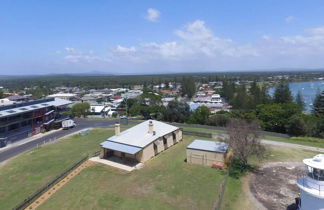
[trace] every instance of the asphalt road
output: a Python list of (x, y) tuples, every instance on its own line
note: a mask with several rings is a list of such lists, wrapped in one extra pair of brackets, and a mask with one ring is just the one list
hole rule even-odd
[(60, 130), (55, 132), (26, 143), (18, 146), (16, 146), (0, 152), (0, 163), (9, 159), (21, 153), (32, 149), (45, 142), (51, 142), (55, 139), (56, 140), (65, 136), (84, 129), (89, 128), (105, 128), (111, 126), (115, 124), (116, 120), (92, 120), (76, 119), (75, 121), (77, 125), (76, 127), (71, 129), (65, 130)]

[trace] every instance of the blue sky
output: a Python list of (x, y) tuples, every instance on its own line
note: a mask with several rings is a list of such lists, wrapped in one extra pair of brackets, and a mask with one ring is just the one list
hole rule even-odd
[(306, 1), (296, 0), (288, 0), (284, 1), (274, 0), (251, 1), (247, 0), (223, 0), (185, 1), (163, 0), (156, 1), (136, 0), (131, 1), (77, 0), (1, 0), (0, 5), (0, 74), (35, 74), (99, 72), (122, 74), (216, 71), (252, 70), (286, 68), (324, 68), (324, 2), (319, 0)]

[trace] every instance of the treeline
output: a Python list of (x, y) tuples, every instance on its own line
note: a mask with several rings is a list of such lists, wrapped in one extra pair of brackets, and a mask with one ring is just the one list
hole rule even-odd
[(187, 103), (183, 103), (176, 101), (171, 101), (166, 107), (162, 105), (161, 97), (153, 93), (146, 93), (135, 99), (129, 99), (124, 101), (120, 106), (127, 109), (128, 115), (133, 116), (141, 115), (146, 119), (154, 118), (154, 119), (172, 122), (203, 124), (217, 126), (225, 126), (233, 119), (241, 119), (250, 122), (257, 122), (263, 130), (281, 133), (287, 133), (292, 136), (307, 136), (324, 138), (324, 92), (318, 94), (313, 104), (314, 108), (312, 113), (304, 113), (305, 105), (300, 93), (293, 97), (287, 83), (283, 81), (276, 87), (273, 97), (269, 96), (265, 87), (261, 86), (255, 81), (247, 87), (244, 85), (238, 85), (225, 80), (222, 93), (233, 107), (230, 112), (220, 111), (212, 115), (207, 107), (201, 106), (192, 112)]
[(208, 73), (193, 73), (171, 74), (149, 75), (122, 75), (118, 76), (112, 75), (56, 75), (34, 76), (0, 76), (0, 85), (11, 90), (19, 91), (25, 89), (23, 88), (44, 87), (51, 88), (61, 86), (74, 87), (78, 87), (86, 89), (97, 89), (110, 88), (123, 87), (127, 88), (134, 85), (143, 85), (144, 83), (148, 85), (160, 84), (162, 82), (180, 82), (183, 77), (192, 77), (195, 82), (206, 82), (219, 80), (240, 81), (251, 81), (255, 80), (260, 81), (271, 81), (281, 76), (288, 76), (290, 81), (311, 80), (315, 78), (324, 77), (324, 71), (302, 72), (295, 72), (291, 71), (289, 72), (230, 72)]
[(299, 92), (296, 97), (293, 97), (286, 81), (282, 81), (275, 89), (273, 97), (270, 97), (267, 92), (267, 88), (259, 85), (255, 82), (252, 83), (248, 89), (245, 85), (238, 86), (233, 83), (224, 83), (223, 93), (226, 98), (233, 107), (231, 114), (226, 114), (227, 116), (252, 121), (258, 121), (262, 128), (267, 131), (283, 133), (287, 133), (293, 136), (308, 136), (324, 138), (324, 117), (323, 113), (324, 107), (324, 93), (319, 93), (314, 101), (312, 113), (304, 113), (305, 105), (301, 93)]

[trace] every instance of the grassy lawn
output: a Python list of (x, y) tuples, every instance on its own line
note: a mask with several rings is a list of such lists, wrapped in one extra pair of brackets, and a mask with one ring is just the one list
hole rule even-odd
[(96, 130), (91, 130), (89, 135), (85, 136), (76, 135), (65, 138), (56, 143), (32, 150), (22, 154), (13, 159), (10, 160), (0, 168), (0, 209), (11, 209), (26, 198), (28, 196), (33, 193), (49, 181), (79, 160), (88, 153), (92, 153), (99, 149), (99, 143), (106, 139), (109, 136), (113, 135), (113, 129), (98, 129)]
[(194, 128), (186, 127), (182, 127), (184, 131), (194, 131), (198, 132), (213, 133), (226, 134), (226, 131), (225, 130), (207, 129), (209, 128)]
[(320, 148), (324, 148), (324, 139), (318, 139), (305, 137), (301, 137), (295, 138), (296, 137), (289, 138), (285, 138), (269, 136), (265, 136), (264, 139), (270, 140), (283, 142), (297, 144), (308, 146), (318, 147)]
[(126, 173), (108, 166), (98, 164), (98, 165), (84, 170), (83, 172), (65, 186), (49, 200), (40, 207), (40, 209), (142, 209), (211, 209), (214, 203), (218, 191), (218, 187), (224, 176), (223, 172), (207, 167), (196, 165), (191, 165), (184, 162), (186, 157), (185, 148), (196, 137), (184, 136), (184, 141), (172, 147), (145, 163), (145, 167), (140, 170)]
[[(247, 195), (246, 191), (248, 187), (247, 178), (245, 176), (238, 179), (231, 177), (229, 177), (227, 186), (225, 191), (224, 198), (222, 205), (222, 209), (227, 210), (234, 210), (238, 209), (247, 210), (253, 210), (255, 207), (250, 201)], [(298, 149), (294, 149), (282, 147), (267, 147), (269, 154), (264, 160), (260, 161), (255, 158), (252, 158), (251, 161), (252, 164), (257, 166), (261, 164), (266, 162), (281, 161), (301, 161), (305, 158), (310, 158), (317, 154), (317, 153), (309, 151)]]
[[(318, 147), (320, 148), (324, 148), (324, 139), (313, 138), (305, 137), (300, 137), (296, 138), (296, 137), (288, 138), (269, 136), (263, 136), (262, 139), (277, 141), (282, 142), (297, 144), (308, 146)], [(224, 130), (220, 130), (204, 128), (193, 128), (183, 127), (183, 130), (186, 131), (193, 131), (209, 133), (213, 133), (226, 134), (226, 131)]]

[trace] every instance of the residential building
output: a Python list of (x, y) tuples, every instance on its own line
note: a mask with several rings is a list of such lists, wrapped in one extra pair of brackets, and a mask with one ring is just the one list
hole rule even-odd
[(161, 122), (154, 120), (149, 120), (143, 122), (124, 131), (120, 133), (120, 125), (118, 124), (115, 125), (115, 136), (110, 137), (105, 141), (101, 143), (102, 151), (101, 158), (106, 158), (117, 157), (124, 161), (135, 162), (144, 162), (155, 156), (160, 153), (182, 140), (182, 131), (180, 128)]
[(78, 98), (76, 94), (72, 93), (58, 93), (50, 95), (49, 95), (46, 97), (51, 98), (58, 98), (66, 100), (74, 100)]

